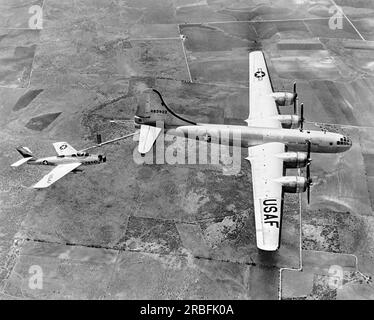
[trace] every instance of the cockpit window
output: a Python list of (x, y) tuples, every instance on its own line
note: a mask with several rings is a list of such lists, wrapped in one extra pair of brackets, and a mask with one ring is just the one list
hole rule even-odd
[(340, 139), (337, 143), (339, 145), (351, 145), (352, 143), (350, 139), (347, 137), (345, 136), (341, 138)]

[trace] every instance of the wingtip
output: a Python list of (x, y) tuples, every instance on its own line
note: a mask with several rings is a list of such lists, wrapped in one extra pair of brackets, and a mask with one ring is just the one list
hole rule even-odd
[(35, 184), (30, 187), (30, 188), (35, 189), (44, 189), (50, 186), (51, 185), (40, 185), (39, 182)]
[(41, 189), (45, 188), (43, 187), (41, 187), (36, 185), (32, 185), (31, 187), (30, 185), (30, 189), (38, 189), (36, 190)]
[(258, 248), (259, 249), (266, 252), (274, 252), (278, 250), (279, 248), (279, 246), (257, 246)]

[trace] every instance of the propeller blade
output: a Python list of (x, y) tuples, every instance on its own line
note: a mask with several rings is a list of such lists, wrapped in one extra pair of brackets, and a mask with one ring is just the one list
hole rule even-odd
[(308, 183), (307, 190), (307, 202), (309, 206), (310, 203), (310, 186)]
[(312, 180), (310, 176), (310, 172), (311, 156), (311, 141), (309, 140), (306, 141), (307, 145), (307, 157), (306, 172), (307, 194), (307, 198), (308, 206), (310, 203), (310, 187), (312, 184)]
[(307, 161), (308, 161), (307, 165), (309, 166), (311, 161), (311, 156), (310, 158), (311, 152), (311, 144), (310, 140), (307, 140)]
[(293, 86), (294, 100), (293, 102), (294, 106), (294, 114), (298, 113), (297, 112), (297, 99), (298, 95), (296, 89), (296, 81)]
[(300, 130), (303, 131), (304, 119), (305, 121), (304, 116), (304, 105), (305, 104), (301, 103), (300, 108)]
[(307, 171), (306, 175), (307, 173), (307, 179), (309, 185), (310, 175), (310, 166), (307, 166)]
[(97, 144), (101, 144), (102, 143), (102, 139), (101, 134), (97, 134), (96, 136), (97, 140)]
[(310, 176), (310, 165), (307, 165), (307, 201), (309, 205), (310, 201), (310, 187), (312, 184), (312, 180)]

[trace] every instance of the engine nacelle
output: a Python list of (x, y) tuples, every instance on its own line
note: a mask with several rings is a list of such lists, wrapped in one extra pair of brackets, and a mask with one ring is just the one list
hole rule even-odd
[(283, 128), (290, 129), (300, 128), (301, 121), (300, 117), (297, 115), (280, 115), (276, 117), (281, 123)]
[(283, 187), (283, 191), (289, 193), (299, 193), (304, 192), (307, 190), (308, 182), (306, 178), (298, 176), (285, 176), (275, 180), (280, 183), (281, 183)]
[(286, 153), (277, 154), (277, 157), (282, 158), (287, 169), (288, 168), (301, 168), (306, 166), (308, 162), (308, 157), (306, 153), (300, 152), (284, 152)]
[(272, 94), (272, 95), (275, 101), (278, 106), (286, 106), (291, 105), (294, 101), (296, 97), (295, 93), (283, 92), (276, 92)]

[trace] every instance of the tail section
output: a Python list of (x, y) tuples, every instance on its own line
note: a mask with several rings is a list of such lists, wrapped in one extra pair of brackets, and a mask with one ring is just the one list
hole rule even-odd
[(15, 149), (24, 157), (22, 158), (28, 158), (33, 157), (33, 155), (30, 149), (26, 147), (22, 147), (22, 146)]
[(17, 150), (22, 156), (23, 158), (19, 160), (11, 165), (13, 167), (17, 167), (22, 165), (26, 163), (31, 160), (35, 159), (30, 149), (26, 147), (18, 147)]
[(192, 121), (185, 119), (177, 114), (167, 106), (161, 94), (157, 90), (153, 89), (148, 89), (141, 94), (138, 99), (138, 109), (136, 113), (135, 120), (135, 124), (140, 125), (157, 126), (158, 122), (166, 128), (174, 127), (184, 125), (196, 125), (196, 123)]
[(153, 146), (156, 140), (160, 134), (162, 130), (162, 128), (145, 125), (141, 125), (140, 127), (140, 131), (138, 148), (138, 152), (143, 156), (152, 149)]

